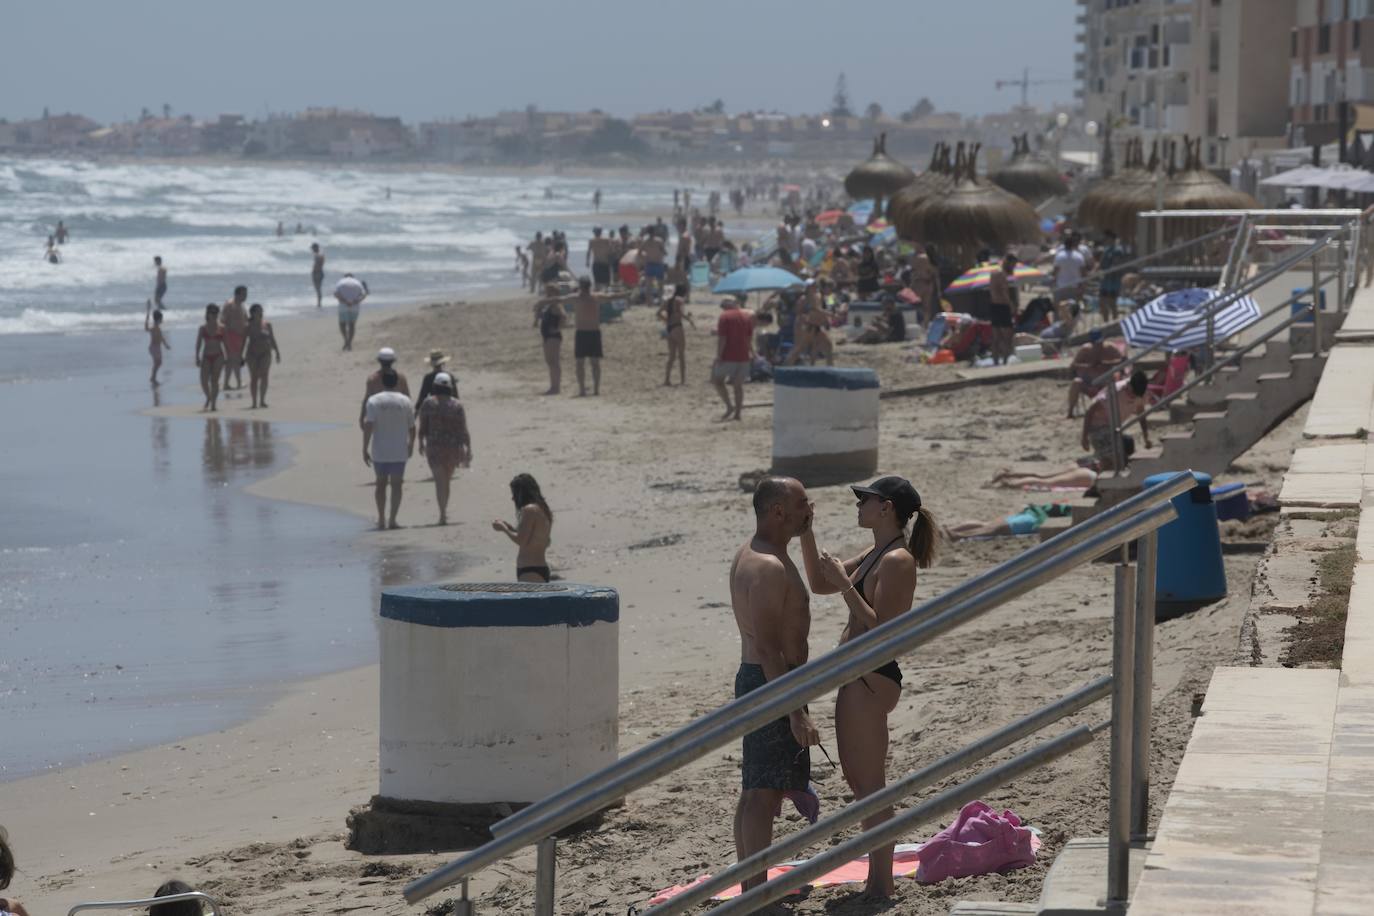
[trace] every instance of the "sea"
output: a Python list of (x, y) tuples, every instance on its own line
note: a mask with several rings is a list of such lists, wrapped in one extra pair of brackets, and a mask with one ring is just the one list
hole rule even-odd
[[(205, 303), (222, 301), (241, 283), (274, 319), (315, 311), (309, 244), (317, 240), (326, 253), (327, 285), (349, 271), (369, 282), (369, 309), (516, 285), (514, 251), (538, 230), (562, 229), (577, 241), (598, 221), (590, 202), (599, 187), (607, 215), (671, 207), (671, 183), (544, 176), (473, 176), (440, 171), (321, 167), (142, 164), (0, 158), (0, 702), (0, 780), (9, 780), (227, 727), (252, 715), (295, 681), (376, 661), (376, 606), (382, 587), (457, 578), (474, 561), (459, 550), (388, 549), (360, 536), (366, 526), (345, 513), (259, 498), (244, 489), (291, 461), (290, 437), (310, 427), (252, 420), (235, 413), (175, 419), (147, 414), (147, 408), (198, 400), (195, 372), (181, 358), (164, 363), (164, 386), (150, 389), (143, 315), (154, 284), (153, 255), (169, 267), (165, 317), (172, 329), (197, 324)], [(43, 259), (47, 237), (60, 218), (71, 233), (57, 265)]]

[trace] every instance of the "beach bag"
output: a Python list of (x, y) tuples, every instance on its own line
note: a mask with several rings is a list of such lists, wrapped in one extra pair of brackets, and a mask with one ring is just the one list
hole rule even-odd
[(1033, 834), (1009, 809), (999, 813), (980, 800), (964, 805), (955, 821), (922, 846), (919, 853), (920, 865), (914, 878), (920, 883), (937, 883), (951, 877), (956, 878), (1006, 871), (1034, 864)]

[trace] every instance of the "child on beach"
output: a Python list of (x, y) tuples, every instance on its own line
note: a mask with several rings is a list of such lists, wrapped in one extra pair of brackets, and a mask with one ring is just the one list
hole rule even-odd
[(170, 350), (170, 345), (162, 331), (161, 326), (163, 315), (161, 310), (152, 310), (152, 300), (148, 300), (145, 312), (145, 330), (149, 335), (149, 352), (152, 359), (152, 371), (150, 379), (151, 384), (155, 386), (159, 384), (157, 375), (162, 363), (162, 352), (163, 348)]

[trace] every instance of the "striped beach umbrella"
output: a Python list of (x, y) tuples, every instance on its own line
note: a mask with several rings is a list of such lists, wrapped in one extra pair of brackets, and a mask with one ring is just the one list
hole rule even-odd
[[(985, 288), (989, 285), (991, 275), (998, 266), (994, 264), (984, 264), (969, 270), (954, 281), (945, 289), (945, 293), (960, 293)], [(1042, 271), (1029, 265), (1018, 265), (1011, 280), (1014, 283), (1045, 279), (1047, 275)]]
[[(1138, 348), (1148, 347), (1165, 340), (1177, 331), (1191, 324), (1204, 314), (1208, 303), (1225, 294), (1217, 289), (1188, 288), (1164, 294), (1135, 311), (1121, 322), (1121, 330), (1130, 346)], [(1244, 296), (1219, 309), (1214, 316), (1214, 342), (1225, 340), (1258, 321), (1261, 316), (1259, 306), (1251, 296)], [(1207, 341), (1207, 321), (1198, 322), (1168, 342), (1171, 350), (1185, 350), (1205, 345)]]

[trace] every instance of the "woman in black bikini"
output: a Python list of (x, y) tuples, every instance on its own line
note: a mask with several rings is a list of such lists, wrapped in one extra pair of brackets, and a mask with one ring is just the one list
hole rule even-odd
[(518, 512), (518, 525), (513, 526), (503, 520), (495, 520), (492, 524), (493, 529), (504, 534), (518, 546), (517, 561), (517, 581), (548, 583), (552, 577), (545, 553), (551, 541), (552, 513), (545, 500), (535, 479), (527, 473), (520, 473), (510, 481), (512, 498)]
[(562, 338), (561, 331), (566, 321), (567, 315), (564, 303), (566, 298), (558, 296), (556, 284), (548, 284), (545, 288), (545, 297), (537, 302), (535, 308), (535, 325), (539, 328), (544, 355), (549, 373), (550, 385), (545, 395), (557, 395), (561, 389), (561, 350)]
[[(914, 487), (904, 478), (892, 476), (877, 479), (872, 485), (851, 487), (858, 499), (858, 525), (873, 531), (873, 548), (845, 562), (818, 549), (813, 531), (805, 531), (800, 539), (809, 585), (816, 595), (842, 593), (850, 614), (840, 640), (842, 644), (911, 609), (918, 569), (928, 567), (933, 560), (938, 528)], [(895, 659), (840, 689), (836, 703), (836, 732), (841, 768), (857, 800), (884, 788), (889, 735), (887, 718), (899, 700), (902, 674)], [(866, 895), (877, 900), (893, 896), (892, 845), (871, 853)], [(889, 808), (863, 821), (865, 831), (889, 819), (893, 814)], [(909, 538), (904, 532), (909, 521), (913, 525)]]
[(671, 370), (676, 360), (679, 367), (680, 384), (685, 386), (685, 331), (683, 327), (684, 319), (696, 329), (696, 325), (690, 314), (685, 311), (685, 304), (689, 289), (688, 284), (678, 284), (674, 290), (674, 295), (665, 301), (659, 310), (658, 315), (665, 323), (666, 338), (668, 343), (668, 356), (666, 365), (664, 386), (671, 386)]

